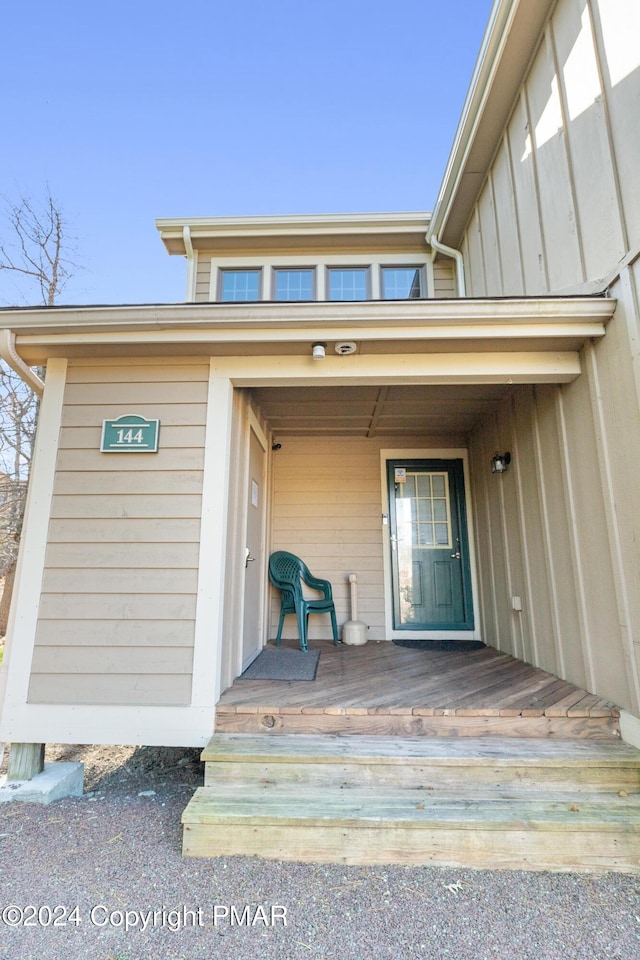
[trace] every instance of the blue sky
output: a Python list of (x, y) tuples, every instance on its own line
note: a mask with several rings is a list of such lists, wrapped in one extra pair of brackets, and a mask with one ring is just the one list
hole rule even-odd
[[(107, 4), (73, 0), (5, 5), (0, 82), (0, 193), (12, 200), (22, 194), (41, 198), (47, 182), (74, 234), (80, 270), (66, 289), (64, 303), (124, 303), (180, 301), (184, 295), (184, 260), (166, 255), (153, 223), (156, 217), (427, 210), (433, 208), (492, 0), (325, 0), (321, 1), (194, 0), (181, 4), (159, 0), (112, 0)], [(0, 273), (0, 303), (16, 302), (16, 291)]]

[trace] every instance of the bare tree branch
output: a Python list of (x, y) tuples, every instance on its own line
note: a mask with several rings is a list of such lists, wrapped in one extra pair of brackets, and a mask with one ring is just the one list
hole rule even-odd
[[(69, 255), (73, 248), (67, 235), (67, 224), (47, 185), (44, 201), (37, 203), (25, 195), (16, 202), (3, 199), (4, 211), (0, 205), (0, 279), (13, 278), (19, 301), (25, 303), (39, 302), (45, 306), (53, 306), (77, 267)], [(23, 522), (27, 488), (39, 406), (37, 397), (15, 372), (0, 361), (0, 576), (7, 574), (7, 584), (12, 582), (11, 573), (16, 561)], [(0, 637), (5, 625), (0, 622)], [(7, 303), (14, 304), (15, 300), (8, 299)]]
[[(17, 202), (12, 202), (4, 198), (4, 210), (0, 215), (0, 272), (4, 271), (36, 283), (40, 302), (49, 307), (56, 302), (77, 266), (68, 253), (73, 252), (67, 233), (67, 224), (61, 210), (47, 187), (45, 199), (39, 206), (28, 197), (23, 197)], [(22, 299), (27, 300), (21, 290)]]

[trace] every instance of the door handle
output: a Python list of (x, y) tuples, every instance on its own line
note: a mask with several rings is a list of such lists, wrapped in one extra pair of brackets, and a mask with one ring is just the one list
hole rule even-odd
[(453, 553), (449, 556), (453, 559), (460, 559), (461, 557), (461, 553), (459, 552), (454, 552), (456, 553)]
[(250, 549), (248, 548), (244, 548), (246, 549), (245, 560), (245, 568), (247, 568), (249, 562), (253, 562), (256, 560), (250, 554)]

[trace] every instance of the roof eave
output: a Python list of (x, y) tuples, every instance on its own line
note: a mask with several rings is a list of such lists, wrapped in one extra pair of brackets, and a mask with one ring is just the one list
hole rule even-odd
[(540, 40), (541, 33), (556, 0), (495, 0), (476, 63), (431, 221), (429, 236), (434, 235), (443, 243), (455, 248), (459, 247), (463, 231), (486, 176), (517, 95)]
[(342, 235), (373, 236), (405, 234), (425, 235), (430, 225), (430, 213), (422, 211), (410, 212), (302, 215), (233, 217), (161, 218), (154, 221), (168, 253), (185, 255), (184, 228), (188, 227), (193, 245), (206, 247), (208, 240), (269, 238), (316, 237)]

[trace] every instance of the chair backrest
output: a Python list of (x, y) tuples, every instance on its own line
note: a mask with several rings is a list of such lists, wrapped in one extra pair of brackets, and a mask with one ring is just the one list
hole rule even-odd
[(274, 586), (282, 591), (287, 592), (298, 597), (302, 596), (301, 578), (308, 572), (306, 567), (301, 559), (286, 551), (276, 551), (269, 558), (269, 577)]

